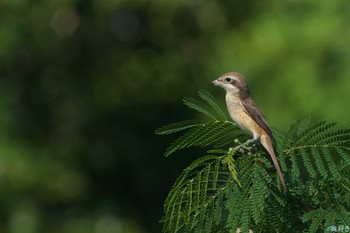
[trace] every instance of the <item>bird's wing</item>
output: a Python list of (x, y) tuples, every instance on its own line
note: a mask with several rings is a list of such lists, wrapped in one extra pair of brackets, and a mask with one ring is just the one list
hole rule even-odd
[(245, 111), (259, 126), (263, 128), (268, 135), (272, 138), (273, 138), (273, 136), (268, 124), (266, 120), (261, 111), (254, 100), (250, 97), (248, 98), (247, 98), (242, 101), (241, 102)]

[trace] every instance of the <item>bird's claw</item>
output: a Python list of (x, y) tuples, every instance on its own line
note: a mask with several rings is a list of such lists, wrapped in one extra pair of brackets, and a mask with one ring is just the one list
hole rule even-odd
[[(257, 148), (257, 144), (256, 143), (252, 143), (252, 144), (250, 143), (255, 141), (253, 140), (248, 140), (247, 142), (243, 143), (240, 144), (233, 148), (231, 147), (229, 150), (230, 153), (234, 153), (236, 151), (240, 151), (238, 152), (244, 153), (245, 151), (249, 153), (246, 154), (250, 155), (254, 154), (254, 150), (255, 152)], [(240, 142), (236, 139), (235, 138), (235, 143), (239, 143)]]

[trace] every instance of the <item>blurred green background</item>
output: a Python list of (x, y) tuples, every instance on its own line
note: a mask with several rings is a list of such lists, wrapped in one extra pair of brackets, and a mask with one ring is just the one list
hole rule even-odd
[(323, 119), (349, 126), (350, 72), (350, 4), (348, 0), (317, 1), (313, 0), (223, 1), (179, 0), (121, 0), (117, 1), (97, 0), (0, 0), (0, 233), (152, 233), (161, 231), (160, 220), (163, 202), (175, 179), (190, 161), (202, 154), (185, 151), (168, 158), (162, 156), (164, 150), (174, 137), (162, 137), (154, 135), (154, 130), (164, 124), (199, 116), (182, 105), (182, 96), (195, 96), (198, 89), (206, 89), (224, 102), (224, 91), (212, 86), (211, 82), (224, 72), (237, 71), (245, 73), (252, 93), (273, 128), (286, 128), (294, 119), (311, 116), (315, 119)]

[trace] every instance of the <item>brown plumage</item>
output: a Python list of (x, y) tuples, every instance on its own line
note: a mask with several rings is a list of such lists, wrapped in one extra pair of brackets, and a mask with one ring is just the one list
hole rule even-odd
[(286, 187), (282, 173), (273, 148), (272, 141), (273, 136), (266, 120), (258, 106), (254, 100), (251, 96), (245, 79), (243, 75), (239, 73), (235, 72), (232, 72), (221, 75), (218, 79), (213, 81), (214, 85), (222, 87), (226, 90), (226, 102), (229, 113), (234, 122), (236, 122), (238, 126), (253, 136), (253, 139), (249, 140), (242, 145), (252, 142), (259, 139), (261, 143), (268, 152), (271, 157), (280, 179), (286, 191)]

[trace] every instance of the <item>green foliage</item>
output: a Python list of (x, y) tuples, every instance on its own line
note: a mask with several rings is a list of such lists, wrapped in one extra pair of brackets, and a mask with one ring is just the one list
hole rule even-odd
[(221, 186), (227, 182), (227, 173), (221, 173), (222, 162), (221, 164), (222, 156), (218, 156), (208, 155), (193, 162), (182, 174), (177, 180), (165, 203), (165, 210), (166, 214), (164, 220), (164, 229), (173, 229), (175, 232), (185, 225), (192, 232), (194, 228), (201, 232), (205, 229), (211, 229), (212, 224), (219, 224), (222, 217), (222, 211), (223, 207), (221, 203), (225, 186)]
[(324, 232), (332, 226), (350, 226), (350, 155), (350, 129), (322, 121), (313, 123), (310, 119), (296, 121), (285, 131), (274, 130), (275, 142), (275, 147), (282, 170), (286, 179), (287, 193), (282, 189), (276, 172), (264, 150), (260, 147), (248, 147), (238, 150), (232, 148), (236, 142), (244, 139), (240, 131), (233, 122), (229, 122), (215, 100), (208, 92), (202, 90), (198, 92), (201, 99), (185, 98), (185, 105), (206, 115), (211, 121), (205, 123), (196, 121), (184, 121), (161, 127), (155, 132), (162, 135), (184, 131), (167, 149), (165, 155), (169, 155), (179, 150), (193, 146), (212, 147), (206, 155), (191, 163), (189, 167), (185, 169), (176, 181), (165, 202), (163, 219), (163, 232), (235, 232), (239, 227), (242, 233), (251, 230), (255, 232)]
[[(227, 121), (225, 114), (216, 103), (214, 98), (207, 91), (201, 90), (198, 93), (202, 100), (202, 101), (192, 98), (185, 98), (184, 101), (185, 105), (204, 114), (208, 117), (212, 119), (212, 122), (204, 123), (200, 123), (199, 121), (191, 120), (182, 121), (161, 127), (155, 132), (158, 134), (168, 134), (185, 130), (186, 129), (190, 129), (173, 142), (167, 149), (165, 153), (165, 157), (175, 152), (180, 149), (187, 148), (193, 146), (200, 146), (202, 147), (214, 144), (214, 147), (221, 147), (231, 142), (237, 135), (241, 133), (235, 125), (231, 121)], [(217, 113), (213, 115), (211, 112)]]

